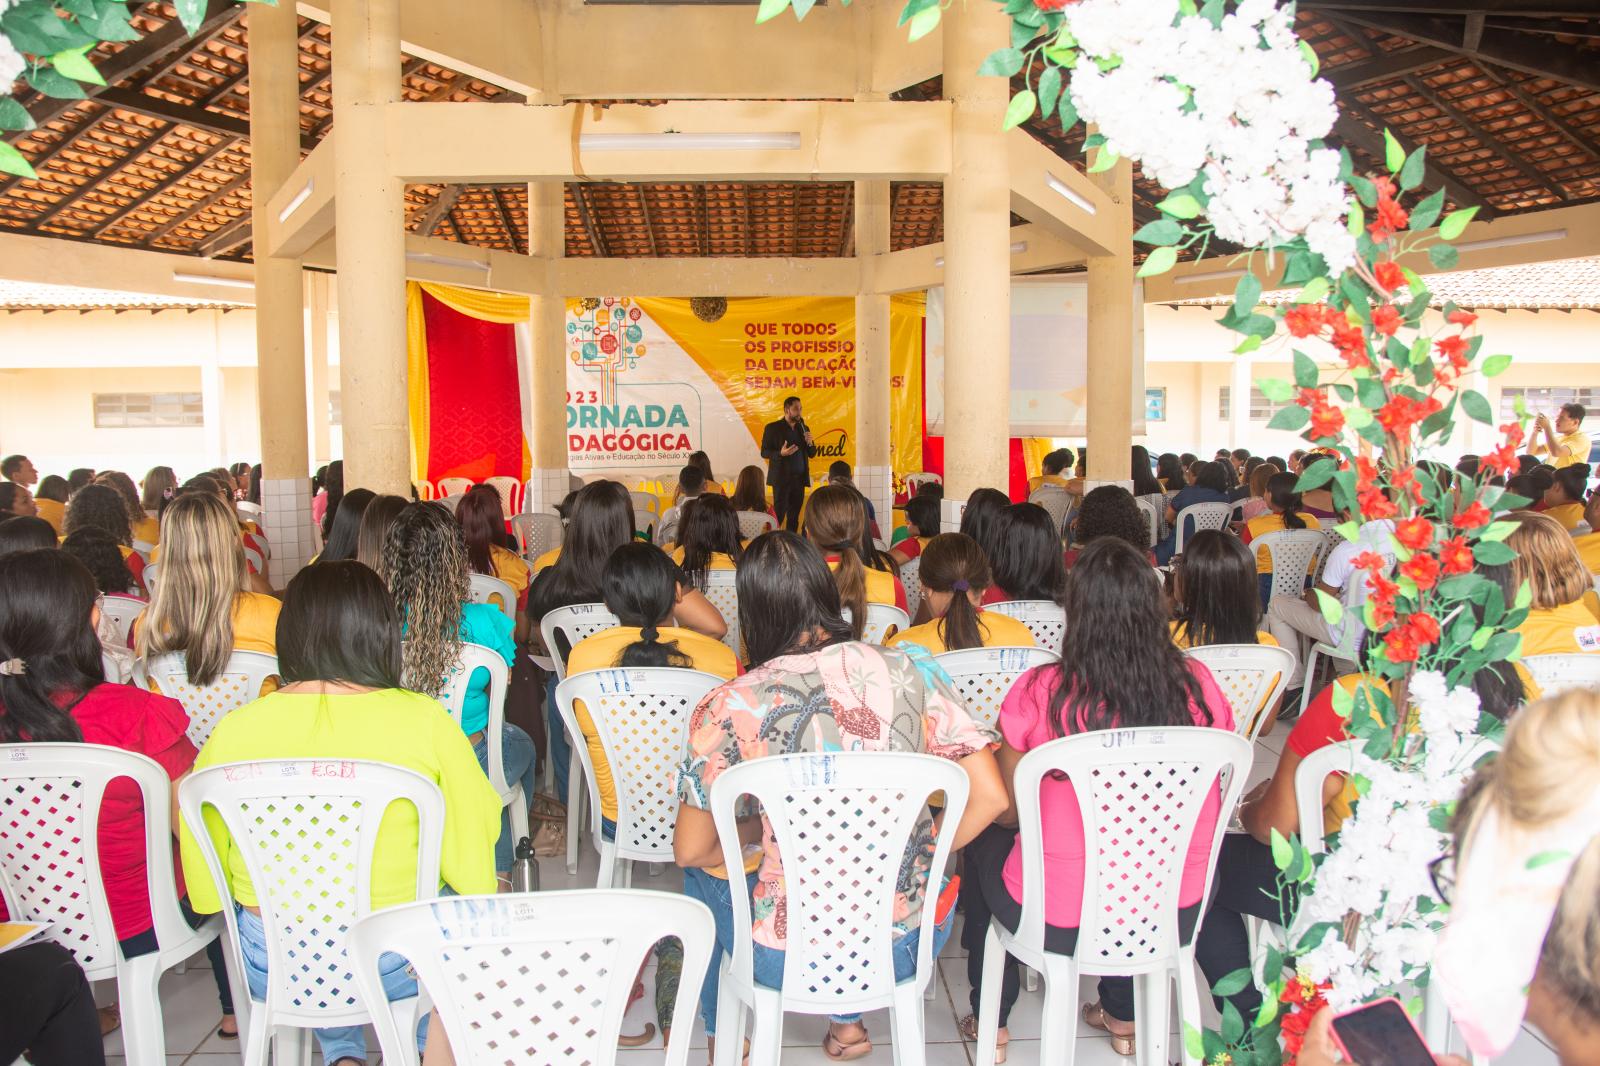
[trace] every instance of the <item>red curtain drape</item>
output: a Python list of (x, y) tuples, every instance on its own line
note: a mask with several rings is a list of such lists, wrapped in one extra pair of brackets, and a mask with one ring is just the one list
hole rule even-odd
[(522, 478), (523, 429), (514, 326), (462, 315), (424, 291), (422, 298), (426, 324), (429, 402), (428, 480), (463, 476), (478, 481), (499, 475)]

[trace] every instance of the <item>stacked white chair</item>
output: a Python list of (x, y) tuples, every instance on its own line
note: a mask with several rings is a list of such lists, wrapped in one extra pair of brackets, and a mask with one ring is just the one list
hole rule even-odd
[[(589, 636), (620, 625), (620, 620), (600, 603), (567, 606), (548, 612), (540, 622), (541, 638), (550, 658), (558, 682), (566, 678), (566, 660), (572, 648)], [(579, 837), (582, 823), (581, 812), (584, 795), (582, 784), (583, 763), (578, 749), (584, 742), (580, 734), (572, 734), (569, 738), (571, 749), (569, 759), (567, 809), (567, 846), (566, 867), (569, 874), (576, 873)]]
[(258, 699), (266, 681), (278, 674), (277, 657), (265, 653), (235, 650), (221, 672), (209, 685), (199, 686), (189, 680), (185, 656), (181, 653), (166, 653), (135, 662), (133, 674), (135, 683), (180, 701), (189, 717), (187, 735), (196, 748), (202, 747), (218, 720), (233, 710)]
[[(891, 636), (910, 627), (910, 619), (907, 613), (896, 606), (878, 603), (868, 603), (866, 607), (867, 617), (864, 623), (861, 641), (870, 644), (881, 645)], [(840, 612), (847, 623), (853, 622), (853, 614), (850, 608), (846, 607)]]
[(642, 532), (649, 529), (660, 520), (661, 498), (653, 493), (634, 490), (629, 492), (632, 504), (635, 529)]
[(241, 500), (234, 504), (236, 512), (242, 519), (255, 522), (259, 525), (263, 511), (262, 505), (253, 502)]
[(559, 516), (547, 512), (516, 514), (510, 520), (511, 528), (517, 543), (519, 553), (530, 565), (545, 553), (560, 546), (563, 538), (563, 528)]
[[(1188, 847), (1204, 800), (1220, 779), (1223, 802), (1212, 840), (1205, 899), (1224, 832), (1251, 765), (1251, 747), (1241, 736), (1214, 729), (1182, 727), (1133, 729), (1081, 734), (1049, 742), (1027, 753), (1018, 764), (1014, 777), (1023, 873), (1022, 914), (1015, 934), (991, 920), (986, 942), (977, 1039), (977, 1066), (995, 1066), (1002, 967), (1007, 953), (1043, 974), (1045, 983), (1040, 1057), (1070, 1057), (1075, 1042), (1080, 973), (1134, 977), (1137, 1008), (1136, 1042), (1141, 1062), (1166, 1063), (1171, 982), (1176, 979), (1181, 1025), (1203, 1028), (1192, 940), (1186, 945), (1179, 940), (1179, 895)], [(1040, 790), (1043, 780), (1065, 775), (1076, 791), (1087, 843), (1079, 936), (1073, 956), (1045, 951), (1043, 843), (1041, 833)], [(1199, 1061), (1184, 1051), (1185, 1061), (1193, 1066)]]
[(906, 594), (909, 615), (915, 618), (921, 602), (923, 592), (920, 574), (921, 554), (900, 565), (899, 577)]
[[(668, 863), (673, 862), (673, 837), (678, 806), (676, 777), (686, 753), (689, 718), (701, 700), (724, 680), (714, 675), (684, 668), (619, 668), (581, 672), (561, 682), (556, 691), (557, 708), (578, 753), (588, 789), (592, 838), (600, 857), (597, 888), (630, 887), (633, 861)], [(613, 781), (617, 810), (615, 840), (604, 841), (601, 830), (601, 800), (590, 752), (576, 717), (575, 702), (581, 702), (599, 737)], [(624, 865), (621, 887), (617, 885), (616, 869), (619, 859)]]
[(702, 592), (710, 603), (719, 611), (727, 626), (727, 631), (721, 639), (738, 656), (741, 651), (741, 642), (737, 590), (737, 575), (735, 570), (709, 570), (705, 571), (705, 582)]
[(128, 647), (130, 635), (134, 623), (149, 606), (146, 601), (133, 596), (113, 594), (108, 594), (102, 598), (100, 604), (102, 616), (110, 621), (115, 628), (112, 638), (118, 647)]
[(1219, 644), (1186, 649), (1189, 656), (1205, 664), (1229, 702), (1233, 712), (1236, 731), (1253, 744), (1265, 724), (1268, 713), (1282, 696), (1295, 663), (1294, 653), (1280, 647), (1256, 644)]
[[(734, 1066), (739, 1060), (747, 1014), (755, 1015), (749, 1059), (752, 1066), (778, 1066), (785, 1012), (828, 1014), (890, 1008), (897, 1066), (922, 1066), (926, 1059), (922, 993), (934, 974), (932, 951), (939, 872), (944, 870), (954, 832), (969, 797), (967, 775), (951, 761), (924, 754), (849, 752), (777, 755), (750, 760), (728, 768), (713, 782), (709, 803), (729, 870), (743, 867), (736, 819), (746, 795), (755, 798), (769, 822), (785, 868), (787, 948), (782, 989), (757, 986), (752, 977), (751, 903), (747, 892), (732, 892), (734, 945), (720, 976), (715, 1066)], [(895, 981), (893, 921), (898, 879), (912, 833), (931, 796), (942, 789), (946, 804), (929, 868), (935, 872), (924, 895), (915, 976), (902, 982)]]
[(441, 499), (464, 494), (472, 488), (474, 483), (471, 479), (463, 477), (440, 478), (437, 485)]
[[(70, 950), (91, 981), (116, 979), (122, 1019), (124, 1049), (130, 1066), (163, 1066), (167, 1062), (162, 1009), (157, 992), (160, 975), (200, 951), (222, 931), (221, 921), (213, 917), (194, 930), (180, 912), (172, 855), (170, 780), (165, 770), (151, 758), (115, 748), (78, 743), (0, 745), (0, 820), (7, 828), (0, 836), (0, 892), (11, 920), (52, 923), (45, 936)], [(100, 869), (97, 826), (106, 787), (116, 779), (131, 779), (140, 791), (144, 812), (146, 881), (159, 951), (125, 960), (118, 943)], [(242, 1024), (249, 1004), (238, 1003)], [(233, 967), (229, 979), (239, 981), (242, 972)]]
[(1574, 689), (1600, 691), (1600, 654), (1589, 653), (1539, 655), (1526, 657), (1522, 661), (1542, 691), (1543, 696), (1548, 697)]
[(740, 529), (740, 535), (742, 539), (748, 540), (777, 528), (777, 521), (771, 514), (764, 512), (740, 511), (736, 515)]
[(502, 579), (490, 575), (471, 573), (469, 577), (468, 598), (470, 602), (494, 605), (515, 622), (517, 607), (517, 593), (509, 583)]
[(1009, 691), (1023, 673), (1036, 667), (1059, 661), (1059, 655), (1055, 652), (1036, 647), (988, 647), (944, 652), (934, 657), (951, 678), (958, 693), (963, 697), (975, 722), (987, 728), (997, 728), (1000, 708)]
[(1269, 552), (1272, 566), (1272, 597), (1286, 596), (1298, 598), (1303, 595), (1308, 577), (1314, 573), (1329, 543), (1319, 530), (1286, 530), (1269, 533), (1252, 540), (1249, 547), (1258, 562), (1263, 551)]
[(1029, 629), (1039, 647), (1055, 651), (1061, 647), (1067, 624), (1065, 610), (1060, 604), (1047, 600), (1000, 601), (987, 606), (983, 609), (1006, 615), (1024, 623)]
[(460, 656), (446, 677), (439, 700), (457, 724), (461, 724), (472, 675), (479, 669), (487, 670), (490, 680), (488, 691), (488, 718), (485, 726), (487, 777), (501, 799), (503, 807), (509, 808), (513, 843), (529, 834), (529, 797), (524, 795), (520, 780), (507, 780), (504, 770), (501, 739), (504, 723), (504, 712), (510, 672), (498, 652), (478, 644), (462, 643)]
[(488, 478), (484, 483), (495, 489), (502, 502), (502, 512), (504, 516), (515, 515), (520, 509), (519, 493), (521, 485), (517, 478), (502, 475)]
[[(350, 930), (350, 951), (358, 984), (368, 1002), (383, 995), (378, 961), (386, 951), (408, 958), (443, 1024), (455, 1061), (463, 1066), (500, 1066), (511, 1061), (555, 1066), (616, 1066), (621, 1028), (635, 976), (655, 942), (673, 937), (683, 946), (683, 966), (663, 1066), (685, 1066), (698, 994), (715, 940), (715, 923), (709, 910), (697, 900), (664, 892), (590, 891), (542, 892), (534, 900), (510, 895), (454, 897), (406, 904), (361, 918)], [(413, 1051), (413, 1041), (381, 1013), (373, 1017), (384, 1062), (398, 1062)]]
[(1186, 536), (1206, 529), (1221, 530), (1226, 529), (1231, 519), (1233, 508), (1230, 503), (1193, 503), (1176, 516), (1174, 550), (1174, 554), (1182, 552)]
[(265, 555), (247, 543), (242, 547), (250, 568), (251, 572), (258, 575), (264, 573), (266, 564)]
[[(381, 821), (392, 803), (410, 803), (417, 815), (416, 896), (422, 900), (437, 895), (445, 810), (439, 786), (410, 769), (361, 760), (328, 761), (307, 759), (236, 763), (193, 772), (178, 788), (182, 816), (199, 847), (223, 904), (234, 972), (243, 972), (235, 908), (203, 813), (208, 809), (221, 819), (248, 872), (258, 901), (268, 954), (266, 999), (252, 1004), (247, 1022), (240, 1018), (243, 1062), (260, 1065), (267, 1061), (267, 1041), (275, 1038), (274, 1061), (308, 1063), (311, 1029), (365, 1024), (373, 1020), (368, 1000), (358, 987), (347, 952), (350, 925), (370, 912), (372, 859)], [(414, 997), (385, 1004), (401, 1032), (415, 1033), (420, 1001)], [(414, 1039), (386, 1051), (385, 1062), (414, 1065), (418, 1059)], [(250, 1000), (242, 981), (234, 986), (236, 1002)]]
[(922, 485), (930, 483), (943, 485), (941, 474), (926, 471), (908, 474), (905, 479), (908, 490), (911, 495), (915, 495)]

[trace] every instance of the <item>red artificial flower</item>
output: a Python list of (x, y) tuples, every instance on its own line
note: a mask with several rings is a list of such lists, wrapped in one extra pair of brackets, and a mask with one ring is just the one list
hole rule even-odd
[(1385, 652), (1389, 661), (1397, 663), (1413, 662), (1418, 658), (1420, 650), (1417, 642), (1408, 626), (1402, 625), (1390, 630), (1384, 637)]
[(1076, 0), (1034, 0), (1035, 6), (1041, 11), (1050, 12), (1059, 11), (1071, 3), (1079, 2)]
[(1400, 573), (1413, 581), (1420, 590), (1429, 590), (1437, 584), (1440, 573), (1440, 561), (1435, 557), (1425, 552), (1416, 554), (1400, 566)]
[(1378, 282), (1386, 291), (1393, 291), (1398, 289), (1406, 284), (1403, 269), (1391, 259), (1376, 264), (1374, 269), (1375, 277)]
[(1331, 406), (1325, 406), (1320, 409), (1313, 410), (1310, 421), (1309, 435), (1312, 440), (1338, 437), (1345, 425), (1345, 417), (1342, 411)]
[(1327, 308), (1321, 304), (1304, 304), (1291, 307), (1285, 313), (1284, 320), (1286, 326), (1293, 337), (1302, 338), (1318, 335), (1323, 325)]
[(1520, 422), (1513, 421), (1499, 426), (1500, 430), (1505, 436), (1508, 445), (1515, 448), (1521, 445), (1525, 439), (1523, 427)]
[(1382, 489), (1376, 486), (1358, 490), (1358, 506), (1364, 519), (1371, 520), (1394, 517), (1398, 512), (1398, 508)]
[(1447, 321), (1452, 324), (1464, 327), (1471, 327), (1477, 320), (1478, 316), (1474, 313), (1458, 309), (1450, 313), (1447, 317)]
[(1515, 447), (1508, 443), (1499, 446), (1482, 458), (1481, 465), (1503, 476), (1509, 476), (1518, 469), (1519, 465), (1517, 452)]
[(1426, 613), (1414, 613), (1407, 618), (1404, 624), (1416, 641), (1421, 644), (1429, 644), (1437, 642), (1441, 633), (1440, 625), (1434, 617)]
[(1377, 204), (1374, 221), (1368, 226), (1369, 234), (1375, 242), (1382, 243), (1388, 241), (1396, 233), (1406, 228), (1409, 218), (1408, 212), (1391, 196), (1381, 195)]
[(1358, 476), (1357, 484), (1359, 488), (1371, 487), (1376, 481), (1378, 474), (1377, 464), (1369, 457), (1358, 455), (1355, 459), (1355, 466)]
[(1385, 336), (1393, 336), (1402, 324), (1403, 320), (1399, 311), (1392, 304), (1383, 304), (1373, 310), (1372, 317), (1372, 323), (1375, 330)]
[(1368, 578), (1369, 603), (1373, 606), (1373, 627), (1380, 629), (1392, 622), (1395, 616), (1395, 600), (1399, 590), (1399, 585), (1376, 571), (1370, 571)]
[(1451, 520), (1451, 524), (1455, 529), (1468, 530), (1485, 526), (1492, 520), (1492, 514), (1480, 501), (1474, 501), (1470, 506), (1457, 513)]
[(1394, 395), (1376, 412), (1376, 419), (1385, 431), (1397, 437), (1406, 437), (1413, 426), (1440, 410), (1443, 405), (1432, 396), (1419, 400), (1402, 395)]
[(1472, 550), (1461, 535), (1445, 540), (1440, 546), (1440, 558), (1442, 562), (1444, 574), (1448, 576), (1468, 573), (1473, 569), (1474, 561)]
[(1392, 198), (1396, 190), (1396, 187), (1392, 179), (1384, 175), (1377, 175), (1372, 180), (1380, 199)]
[(1465, 369), (1468, 364), (1468, 358), (1467, 354), (1468, 344), (1464, 338), (1458, 335), (1443, 338), (1435, 343), (1435, 349), (1438, 354), (1448, 360), (1449, 364), (1457, 370)]
[(1365, 551), (1354, 556), (1351, 561), (1353, 567), (1359, 569), (1366, 570), (1375, 575), (1379, 574), (1387, 568), (1388, 563), (1384, 556), (1378, 553), (1370, 551)]
[(1299, 388), (1296, 403), (1313, 411), (1324, 408), (1328, 405), (1327, 396), (1325, 390), (1314, 388)]
[(1433, 524), (1426, 518), (1419, 516), (1413, 516), (1396, 522), (1394, 534), (1398, 543), (1408, 550), (1415, 552), (1428, 547), (1432, 541), (1434, 530)]

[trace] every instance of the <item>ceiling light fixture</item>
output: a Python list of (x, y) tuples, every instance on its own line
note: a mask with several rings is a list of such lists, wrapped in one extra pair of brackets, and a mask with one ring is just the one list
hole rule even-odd
[(1464, 253), (1525, 245), (1566, 239), (1569, 235), (1567, 229), (1559, 229), (1519, 235), (1513, 235), (1468, 242), (1456, 245), (1457, 253)]
[(652, 132), (648, 133), (590, 133), (579, 136), (580, 151), (730, 150), (735, 151), (768, 150), (798, 150), (801, 146), (801, 134), (797, 132), (710, 132), (694, 133), (672, 132)]
[(195, 274), (175, 271), (172, 275), (173, 282), (250, 289), (254, 289), (254, 281), (246, 279)]
[(303, 187), (279, 212), (277, 217), (279, 222), (283, 222), (310, 198), (314, 189), (314, 179), (309, 179)]
[(1080, 209), (1091, 215), (1096, 214), (1098, 208), (1089, 200), (1080, 194), (1051, 172), (1045, 171), (1045, 183), (1052, 190)]

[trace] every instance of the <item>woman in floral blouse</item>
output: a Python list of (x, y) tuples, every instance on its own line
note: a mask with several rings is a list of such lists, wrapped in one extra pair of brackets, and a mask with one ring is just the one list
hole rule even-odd
[[(754, 540), (742, 560), (738, 577), (741, 631), (752, 669), (708, 694), (691, 718), (689, 752), (680, 774), (680, 803), (675, 836), (676, 859), (685, 870), (685, 891), (706, 903), (717, 919), (718, 951), (732, 951), (732, 908), (729, 884), (722, 871), (723, 855), (707, 800), (716, 777), (731, 765), (764, 755), (800, 752), (889, 751), (926, 753), (957, 761), (969, 776), (969, 801), (954, 835), (955, 848), (975, 837), (1008, 803), (990, 746), (994, 736), (974, 723), (946, 674), (920, 646), (888, 649), (852, 641), (831, 573), (817, 549), (791, 532), (772, 532)], [(754, 978), (759, 984), (781, 985), (787, 931), (783, 860), (765, 817), (753, 816), (739, 823), (742, 842), (762, 847), (761, 865), (747, 880), (753, 895)], [(904, 980), (914, 973), (921, 908), (928, 893), (928, 866), (926, 860), (907, 863), (896, 910), (896, 977)], [(822, 1050), (833, 1060), (856, 1059), (872, 1048), (858, 1014), (833, 1016)], [(712, 962), (701, 998), (701, 1013), (708, 1035), (714, 1035), (720, 953)], [(925, 813), (912, 839), (932, 838), (932, 816)], [(935, 956), (951, 928), (949, 917), (936, 931)]]

